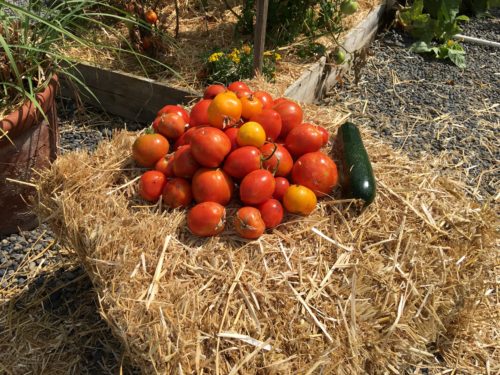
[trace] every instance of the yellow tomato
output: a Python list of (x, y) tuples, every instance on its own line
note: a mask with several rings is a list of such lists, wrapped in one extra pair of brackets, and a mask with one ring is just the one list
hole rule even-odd
[(239, 130), (237, 136), (237, 142), (240, 147), (245, 146), (254, 146), (258, 148), (264, 145), (266, 138), (266, 134), (264, 128), (260, 124), (256, 122), (251, 121), (242, 125)]
[(315, 209), (317, 202), (316, 196), (312, 190), (304, 186), (300, 185), (291, 185), (286, 191), (283, 200), (283, 204), (287, 211), (297, 214), (308, 215)]

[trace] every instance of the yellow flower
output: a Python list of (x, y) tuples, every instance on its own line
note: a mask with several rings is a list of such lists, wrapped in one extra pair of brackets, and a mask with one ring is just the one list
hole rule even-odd
[(282, 57), (279, 53), (275, 53), (275, 60), (278, 61), (282, 59)]
[(450, 47), (452, 47), (454, 45), (454, 41), (452, 40), (448, 40), (447, 42), (447, 46)]
[(245, 54), (249, 54), (251, 53), (251, 49), (250, 46), (245, 44), (246, 45), (243, 45), (241, 49)]
[(240, 51), (237, 49), (233, 49), (233, 51), (229, 54), (229, 58), (234, 62), (237, 64), (240, 62)]
[(223, 52), (216, 52), (209, 56), (208, 61), (211, 62), (215, 62), (219, 60), (224, 54)]

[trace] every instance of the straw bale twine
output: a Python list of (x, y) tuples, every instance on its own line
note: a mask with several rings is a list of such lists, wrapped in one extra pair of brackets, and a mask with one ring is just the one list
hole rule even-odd
[[(494, 243), (496, 216), (491, 207), (479, 205), (466, 197), (460, 184), (441, 176), (426, 163), (412, 161), (364, 133), (378, 183), (378, 195), (373, 205), (362, 211), (352, 202), (338, 200), (338, 195), (322, 200), (318, 209), (309, 217), (287, 216), (287, 222), (257, 241), (243, 241), (237, 237), (230, 223), (218, 238), (202, 239), (192, 236), (185, 226), (185, 211), (164, 211), (158, 206), (146, 206), (137, 196), (135, 179), (140, 173), (131, 160), (130, 150), (135, 134), (120, 132), (109, 142), (102, 143), (94, 154), (70, 153), (58, 159), (39, 181), (39, 211), (63, 242), (76, 252), (90, 276), (99, 296), (101, 312), (143, 373), (249, 373), (312, 374), (407, 373), (424, 367), (432, 371), (452, 367), (462, 372), (483, 373), (498, 369), (497, 326), (493, 323), (498, 316), (489, 299), (495, 259)], [(309, 106), (305, 110), (334, 131), (343, 118), (331, 109)], [(229, 206), (228, 217), (232, 217), (236, 208)]]

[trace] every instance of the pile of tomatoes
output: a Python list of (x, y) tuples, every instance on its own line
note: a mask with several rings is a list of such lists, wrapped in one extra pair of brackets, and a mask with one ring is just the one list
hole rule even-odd
[(232, 202), (237, 202), (242, 206), (233, 218), (235, 231), (243, 238), (255, 239), (261, 236), (267, 228), (273, 228), (282, 222), (285, 210), (293, 214), (308, 215), (316, 208), (317, 198), (330, 194), (337, 183), (338, 177), (337, 168), (333, 160), (319, 150), (328, 143), (329, 135), (325, 128), (303, 121), (303, 111), (298, 104), (285, 98), (273, 99), (269, 93), (262, 91), (251, 91), (247, 85), (241, 82), (234, 82), (227, 87), (220, 85), (211, 85), (204, 91), (204, 97), (194, 105), (189, 113), (181, 106), (167, 105), (159, 111), (150, 132), (138, 136), (133, 145), (133, 157), (139, 166), (149, 168), (140, 178), (139, 192), (143, 199), (155, 203), (161, 196), (164, 204), (171, 208), (191, 207), (187, 215), (187, 224), (192, 233), (199, 236), (213, 236), (223, 231), (226, 221), (225, 206)]

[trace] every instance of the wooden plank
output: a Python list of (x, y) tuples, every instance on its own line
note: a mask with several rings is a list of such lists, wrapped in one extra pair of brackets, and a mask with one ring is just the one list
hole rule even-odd
[[(186, 104), (194, 98), (199, 98), (201, 94), (194, 92), (171, 87), (166, 84), (131, 74), (108, 70), (86, 64), (79, 64), (72, 73), (84, 82), (97, 98), (98, 102), (84, 89), (79, 86), (78, 91), (81, 99), (85, 102), (100, 107), (105, 111), (133, 121), (150, 123), (153, 119), (158, 110), (166, 104)], [(67, 77), (61, 77), (61, 95), (69, 97), (75, 97), (75, 87), (69, 82)]]
[(285, 92), (285, 96), (300, 102), (307, 103), (317, 103), (324, 95), (336, 82), (337, 76), (348, 68), (352, 60), (353, 53), (362, 49), (369, 45), (375, 36), (379, 26), (389, 8), (393, 4), (394, 0), (386, 0), (384, 3), (378, 6), (370, 12), (366, 18), (355, 27), (349, 31), (342, 43), (347, 52), (346, 61), (343, 65), (339, 66), (328, 61), (327, 57), (323, 57), (304, 72), (299, 79), (289, 86)]
[(257, 11), (256, 22), (254, 32), (254, 62), (253, 66), (254, 70), (254, 73), (258, 72), (261, 73), (263, 65), (263, 56), (265, 48), (266, 29), (268, 10), (268, 0), (258, 0), (257, 5)]

